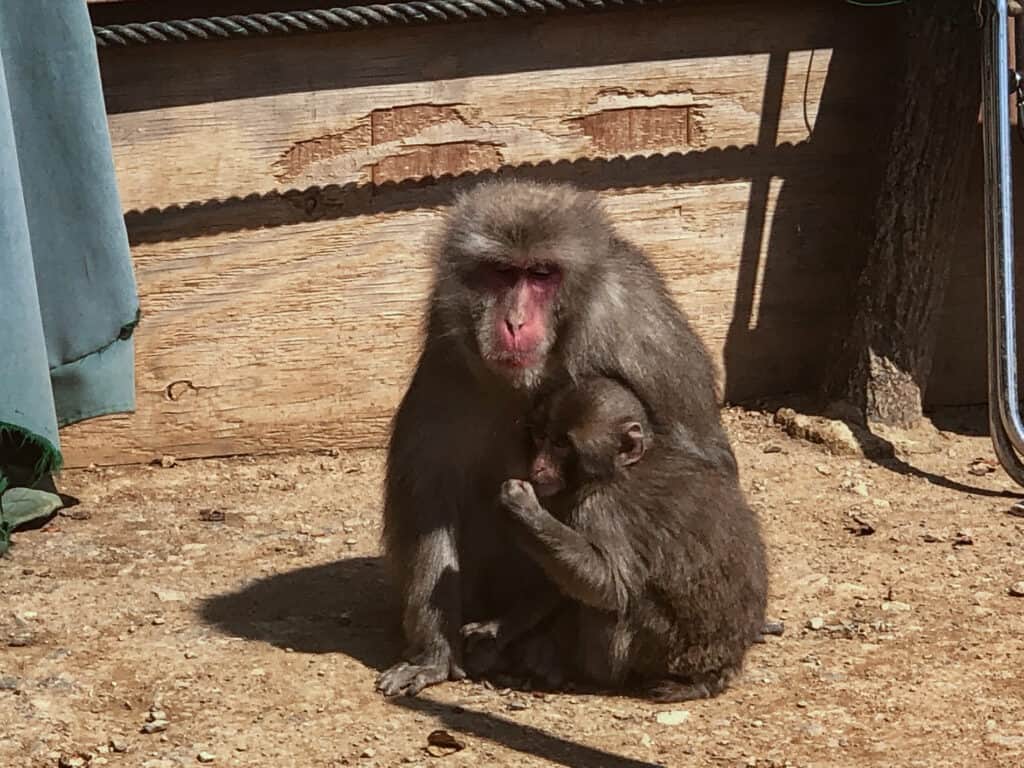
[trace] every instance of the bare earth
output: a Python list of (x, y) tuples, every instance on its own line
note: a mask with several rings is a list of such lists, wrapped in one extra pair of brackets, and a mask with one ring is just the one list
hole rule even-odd
[[(900, 460), (880, 463), (827, 453), (823, 447), (789, 438), (763, 413), (730, 409), (725, 415), (741, 464), (745, 490), (762, 518), (774, 572), (769, 615), (785, 620), (786, 633), (754, 648), (743, 680), (719, 699), (665, 707), (622, 697), (509, 693), (468, 682), (435, 687), (416, 699), (386, 701), (373, 691), (374, 676), (399, 653), (393, 602), (378, 555), (381, 452), (181, 462), (174, 465), (68, 471), (60, 488), (82, 501), (41, 530), (19, 533), (10, 557), (0, 562), (0, 766), (190, 766), (199, 764), (310, 768), (333, 766), (671, 766), (1024, 766), (1024, 600), (1009, 593), (1024, 576), (1024, 519), (1009, 515), (1014, 488), (1002, 473), (971, 462), (992, 455), (987, 438), (955, 424), (952, 432), (924, 431), (901, 444)], [(427, 752), (428, 734), (443, 728), (464, 748), (440, 757)], [(152, 735), (140, 731), (153, 716), (166, 720)]]

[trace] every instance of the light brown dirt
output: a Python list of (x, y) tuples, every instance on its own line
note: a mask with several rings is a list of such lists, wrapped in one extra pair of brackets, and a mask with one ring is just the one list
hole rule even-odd
[[(330, 766), (642, 766), (1007, 766), (1024, 764), (1024, 599), (1009, 595), (1009, 586), (1024, 579), (1024, 519), (1008, 515), (1013, 487), (1000, 470), (979, 477), (970, 471), (974, 458), (992, 456), (987, 438), (971, 434), (928, 431), (900, 459), (881, 465), (789, 438), (766, 413), (726, 411), (750, 500), (762, 516), (774, 572), (769, 614), (786, 620), (786, 634), (753, 648), (743, 680), (718, 699), (668, 707), (617, 697), (511, 694), (468, 682), (434, 687), (417, 699), (386, 701), (373, 691), (374, 677), (398, 653), (392, 601), (377, 554), (382, 456), (377, 452), (219, 460), (66, 472), (60, 487), (82, 501), (42, 530), (19, 533), (10, 557), (0, 562), (0, 766), (84, 765), (159, 767), (198, 765), (201, 751), (213, 755), (213, 765), (318, 768)], [(467, 746), (461, 752), (437, 758), (424, 751), (430, 731), (443, 727)], [(139, 732), (154, 704), (167, 714), (167, 731), (148, 735)], [(224, 522), (211, 522), (205, 509), (225, 513)], [(128, 752), (110, 751), (111, 738)]]

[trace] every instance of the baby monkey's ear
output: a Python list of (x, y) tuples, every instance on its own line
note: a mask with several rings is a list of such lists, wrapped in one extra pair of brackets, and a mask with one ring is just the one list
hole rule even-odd
[(620, 436), (617, 460), (620, 466), (629, 466), (639, 461), (646, 451), (648, 439), (641, 424), (637, 422), (630, 422), (623, 425)]

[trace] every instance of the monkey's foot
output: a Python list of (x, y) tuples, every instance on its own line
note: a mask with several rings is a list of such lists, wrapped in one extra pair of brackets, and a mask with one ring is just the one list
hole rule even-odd
[(522, 644), (519, 671), (527, 677), (535, 687), (551, 690), (558, 690), (566, 683), (566, 671), (561, 659), (559, 645), (554, 639), (545, 633), (530, 635)]
[(460, 630), (465, 642), (464, 647), (464, 657), (467, 670), (471, 676), (480, 676), (494, 669), (499, 663), (504, 645), (499, 639), (500, 629), (500, 622), (494, 620), (485, 622), (475, 622), (464, 625)]
[(426, 687), (450, 680), (457, 680), (465, 678), (465, 672), (459, 667), (446, 661), (420, 664), (402, 662), (393, 666), (378, 677), (375, 688), (388, 697), (399, 695), (414, 696)]

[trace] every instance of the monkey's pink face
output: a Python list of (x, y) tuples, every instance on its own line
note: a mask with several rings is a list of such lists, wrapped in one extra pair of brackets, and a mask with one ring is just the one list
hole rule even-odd
[(480, 342), (482, 355), (491, 366), (512, 380), (520, 378), (524, 372), (542, 367), (554, 338), (553, 321), (553, 310), (562, 277), (557, 269), (544, 265), (534, 265), (525, 268), (502, 263), (483, 265), (478, 272), (479, 288), (486, 294), (488, 309), (484, 317)]
[(552, 446), (545, 441), (533, 462), (530, 474), (530, 480), (533, 485), (538, 496), (542, 498), (557, 494), (565, 488), (566, 482), (564, 466), (568, 458), (568, 449), (560, 446)]

